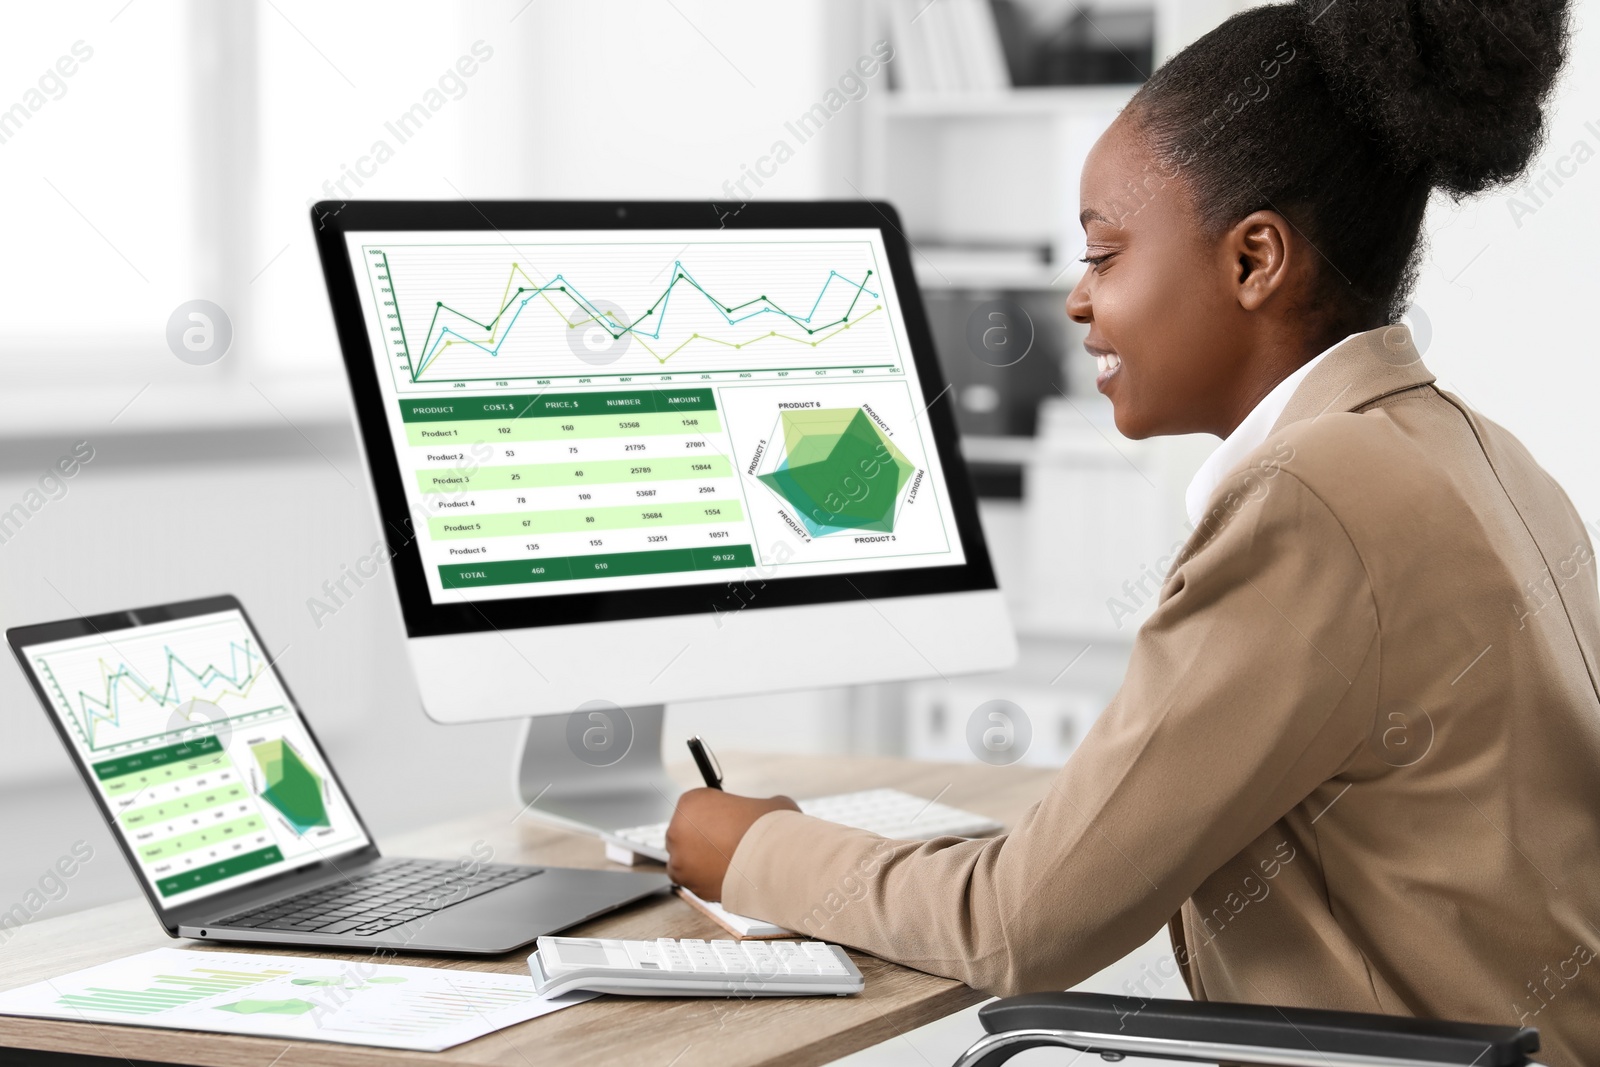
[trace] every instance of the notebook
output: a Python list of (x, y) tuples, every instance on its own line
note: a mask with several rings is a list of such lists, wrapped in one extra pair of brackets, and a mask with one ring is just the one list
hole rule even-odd
[(777, 939), (797, 936), (794, 932), (766, 921), (727, 911), (720, 903), (705, 901), (686, 888), (679, 886), (675, 890), (684, 901), (704, 914), (724, 929), (742, 939)]

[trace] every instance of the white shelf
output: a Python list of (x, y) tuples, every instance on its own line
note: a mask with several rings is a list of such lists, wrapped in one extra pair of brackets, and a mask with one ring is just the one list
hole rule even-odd
[[(865, 193), (894, 202), (918, 248), (912, 257), (920, 283), (931, 288), (946, 286), (1070, 291), (1082, 273), (1074, 260), (1082, 246), (1078, 196), (1079, 176), (1090, 147), (1136, 92), (1137, 85), (1021, 88), (1000, 92), (901, 92), (882, 95), (865, 113), (863, 149)], [(995, 256), (982, 247), (1050, 248), (1050, 263), (1026, 256)], [(980, 249), (968, 257), (960, 253), (961, 245)]]

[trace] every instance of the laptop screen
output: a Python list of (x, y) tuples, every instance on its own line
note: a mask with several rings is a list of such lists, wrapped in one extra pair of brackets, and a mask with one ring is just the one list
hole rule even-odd
[(164, 907), (179, 906), (311, 863), (338, 857), (370, 842), (244, 616), (234, 609), (35, 644), (19, 649), (73, 751), (100, 795), (137, 868)]

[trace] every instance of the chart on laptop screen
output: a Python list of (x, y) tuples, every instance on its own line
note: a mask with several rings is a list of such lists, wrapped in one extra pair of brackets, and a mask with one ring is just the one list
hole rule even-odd
[(955, 565), (965, 560), (881, 235), (864, 229), (785, 231), (559, 231), (352, 233), (347, 235), (402, 480), (433, 602), (634, 588), (728, 580), (715, 572), (757, 567), (764, 577)]
[(367, 840), (261, 648), (238, 611), (224, 612), (41, 644), (23, 650), (28, 667), (35, 672), (76, 756), (83, 762), (145, 878), (167, 906), (175, 905), (363, 845)]

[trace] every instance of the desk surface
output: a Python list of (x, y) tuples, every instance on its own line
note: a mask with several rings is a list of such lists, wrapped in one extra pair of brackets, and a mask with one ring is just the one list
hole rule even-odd
[[(958, 983), (852, 953), (867, 982), (860, 997), (758, 1000), (601, 998), (505, 1029), (437, 1054), (342, 1045), (0, 1016), (0, 1045), (111, 1058), (236, 1067), (298, 1067), (305, 1064), (366, 1065), (418, 1062), (526, 1067), (547, 1063), (696, 1065), (821, 1064), (895, 1036), (983, 1000), (984, 996)], [(820, 795), (876, 786), (896, 787), (1012, 823), (1045, 791), (1049, 770), (884, 759), (741, 754), (725, 759), (729, 790), (750, 794)], [(3, 950), (5, 988), (13, 988), (164, 945), (226, 952), (218, 946), (167, 938), (142, 898), (34, 923), (22, 928)], [(599, 840), (550, 827), (508, 809), (439, 825), (382, 843), (386, 854), (444, 858), (467, 856), (479, 841), (492, 847), (494, 861), (587, 867), (607, 867)], [(664, 896), (569, 931), (580, 936), (638, 939), (666, 936), (710, 939), (728, 935), (676, 897)], [(388, 963), (525, 973), (526, 949), (501, 957), (455, 958), (395, 956)], [(255, 951), (360, 961), (365, 954), (306, 952), (264, 945)], [(686, 784), (698, 784), (691, 767), (681, 766), (674, 775)]]

